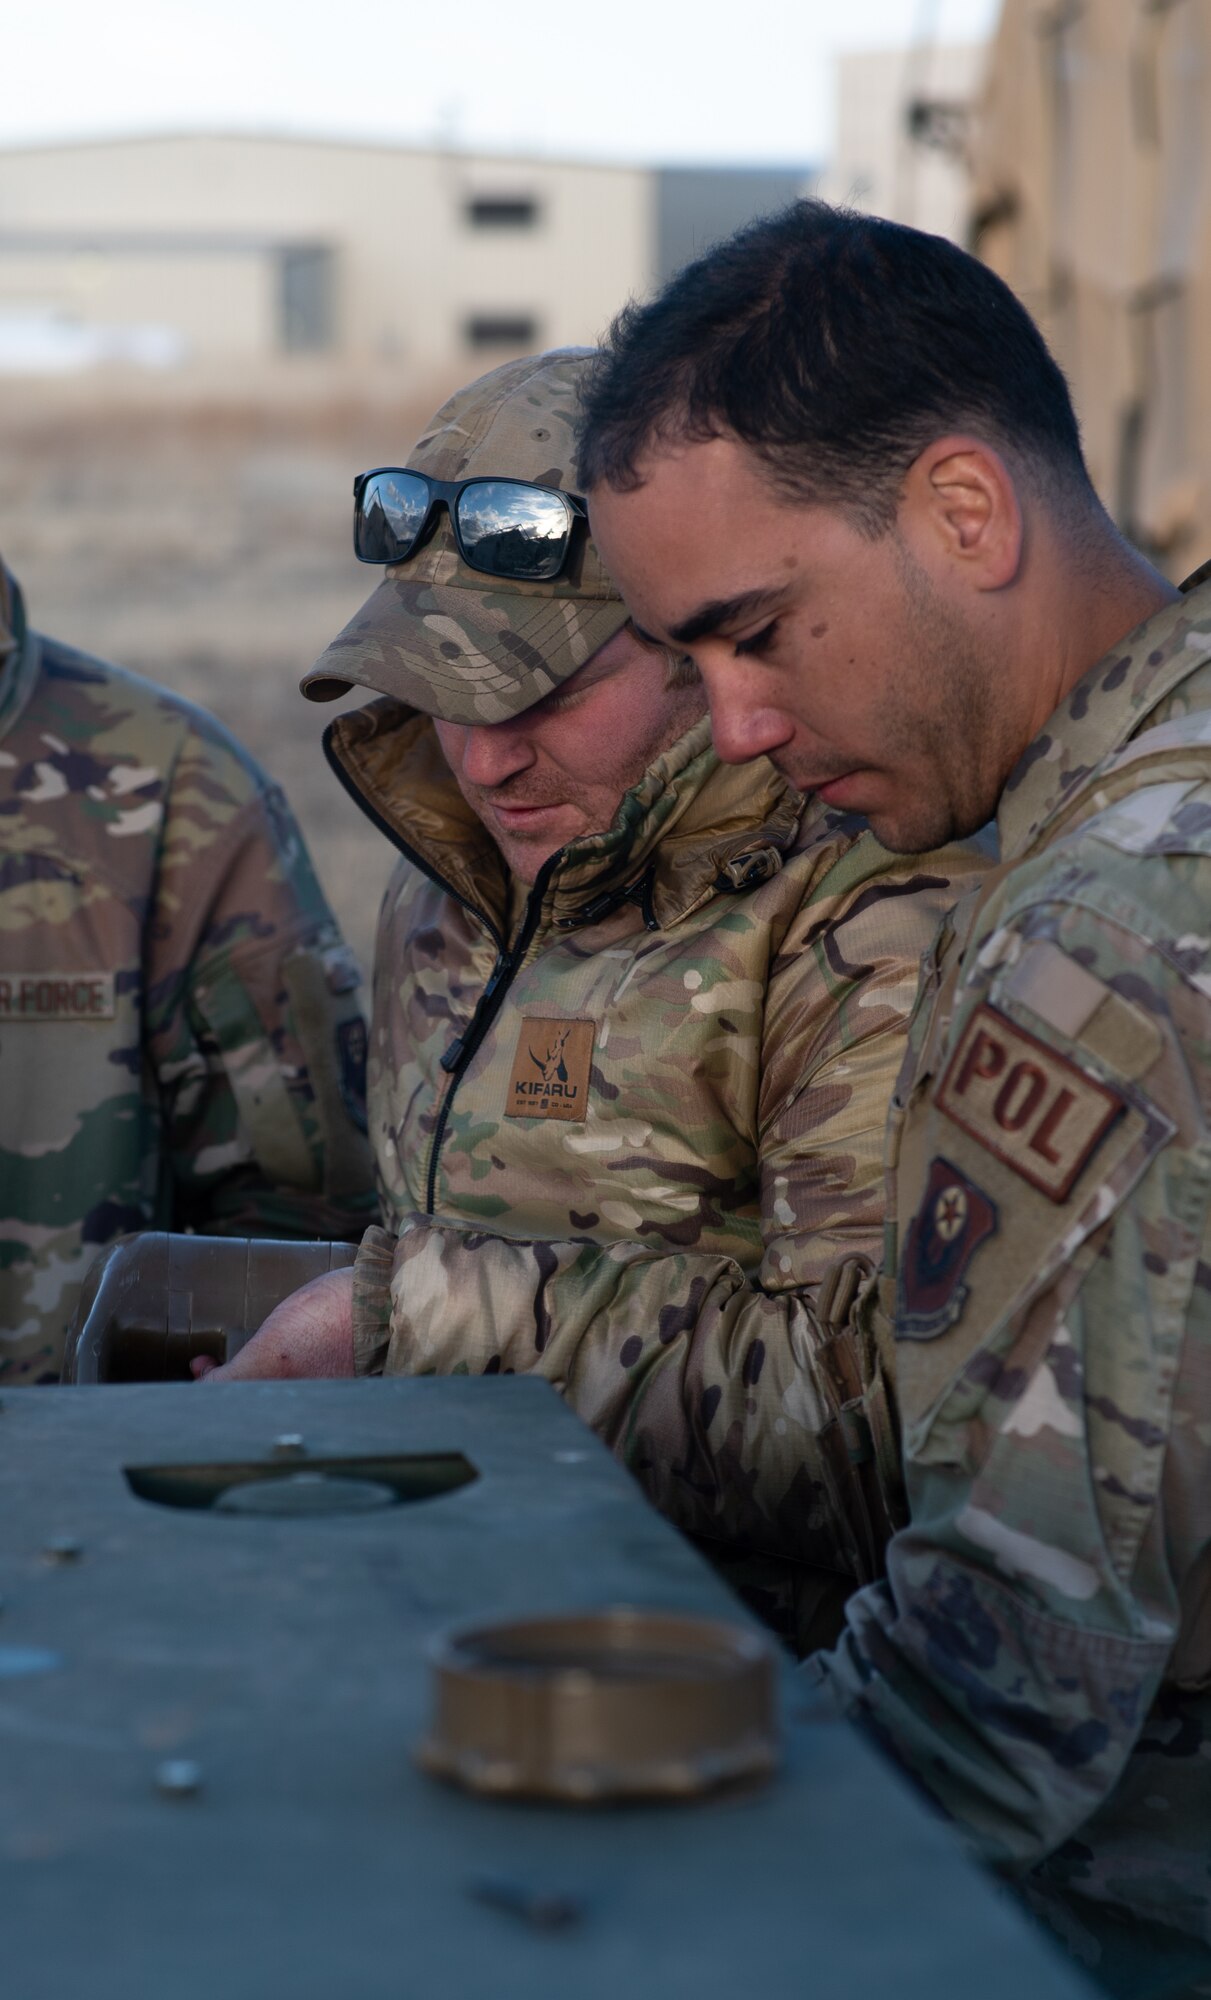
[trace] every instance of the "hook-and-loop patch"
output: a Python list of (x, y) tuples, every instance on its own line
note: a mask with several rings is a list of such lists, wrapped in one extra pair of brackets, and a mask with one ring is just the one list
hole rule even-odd
[(944, 1114), (994, 1156), (1054, 1202), (1064, 1202), (1093, 1152), (1126, 1105), (1126, 1098), (1023, 1029), (986, 1001), (974, 1010), (938, 1086), (934, 1102)]

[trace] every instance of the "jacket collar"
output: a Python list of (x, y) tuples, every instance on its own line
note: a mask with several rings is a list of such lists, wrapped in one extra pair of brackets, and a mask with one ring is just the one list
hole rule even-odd
[(36, 635), (28, 629), (22, 592), (15, 579), (0, 560), (0, 740), (4, 737), (15, 723), (25, 707), (37, 679), (40, 662), (40, 646)]
[(1135, 735), (1145, 718), (1211, 657), (1211, 581), (1195, 583), (1183, 596), (1140, 625), (1085, 674), (1021, 757), (1006, 785), (997, 814), (1002, 860), (1011, 860), (1029, 848), (1075, 786)]
[[(568, 844), (543, 878), (542, 925), (571, 929), (632, 895), (656, 929), (672, 925), (716, 890), (737, 890), (776, 872), (795, 841), (804, 803), (764, 758), (738, 769), (722, 766), (711, 747), (709, 722), (705, 719), (661, 755), (623, 799), (611, 827)], [(503, 936), (506, 924), (507, 876), (500, 852), (462, 797), (446, 765), (430, 718), (387, 698), (338, 718), (325, 733), (325, 751), (342, 782), (372, 819), (410, 858)]]

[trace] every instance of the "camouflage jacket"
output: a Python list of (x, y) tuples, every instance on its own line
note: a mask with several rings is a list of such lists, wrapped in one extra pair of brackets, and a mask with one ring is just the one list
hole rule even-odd
[(882, 1226), (881, 1138), (920, 966), (942, 913), (984, 864), (968, 850), (908, 861), (886, 853), (861, 822), (799, 799), (765, 762), (735, 772), (717, 764), (705, 721), (662, 757), (626, 797), (611, 831), (574, 842), (540, 874), (510, 946), (506, 933), (507, 884), (498, 852), (456, 792), (427, 719), (383, 701), (333, 725), (330, 754), (377, 821), (411, 856), (389, 886), (378, 941), (369, 1077), (372, 1137), (390, 1234), (373, 1231), (359, 1254), (354, 1322), (363, 1370), (543, 1372), (640, 1478), (655, 1503), (686, 1528), (741, 1548), (866, 1576), (878, 1560), (849, 1457), (855, 1440), (841, 1413), (862, 1389), (817, 1309), (818, 1288), (835, 1259), (876, 1254)]
[(1192, 1977), (1211, 1978), (1211, 1180), (1211, 586), (1146, 623), (1080, 682), (1010, 777), (999, 812), (1003, 865), (983, 895), (954, 915), (927, 975), (889, 1133), (890, 1219), (880, 1339), (894, 1332), (909, 1521), (889, 1549), (887, 1579), (852, 1598), (841, 1646), (815, 1669), (868, 1722), (988, 1856), (1020, 1877), (1030, 1898), (1115, 1992), (1185, 1992)]
[(18, 588), (0, 567), (0, 1285), (0, 1375), (16, 1381), (56, 1380), (77, 1287), (100, 1247), (125, 1231), (159, 1227), (267, 1235), (358, 1235), (375, 1212), (368, 1147), (356, 1124), (365, 1033), (357, 1002), (358, 970), (341, 942), (283, 797), (216, 722), (154, 686), (28, 631)]

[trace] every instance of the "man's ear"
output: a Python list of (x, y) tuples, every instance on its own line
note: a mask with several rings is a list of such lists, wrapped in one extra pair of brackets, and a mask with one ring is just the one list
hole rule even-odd
[(982, 591), (1002, 589), (1016, 580), (1022, 564), (1024, 544), (1023, 511), (1015, 479), (1004, 457), (987, 443), (962, 433), (935, 440), (911, 465), (905, 483), (903, 517), (930, 546), (933, 556), (962, 571), (971, 586)]

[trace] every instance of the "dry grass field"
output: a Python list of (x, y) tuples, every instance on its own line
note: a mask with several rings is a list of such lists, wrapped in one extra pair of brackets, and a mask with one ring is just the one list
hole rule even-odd
[(376, 573), (354, 561), (350, 538), (352, 476), (363, 467), (399, 459), (445, 391), (441, 383), (405, 400), (336, 398), (330, 393), (274, 390), (176, 399), (167, 383), (118, 393), (79, 378), (59, 384), (6, 383), (0, 391), (0, 549), (25, 588), (32, 621), (42, 630), (124, 664), (209, 708), (235, 731), (288, 791), (347, 937), (368, 970), (377, 908), (393, 853), (337, 786), (323, 758), (319, 737), (336, 707), (311, 705), (298, 694), (297, 679), (374, 586)]

